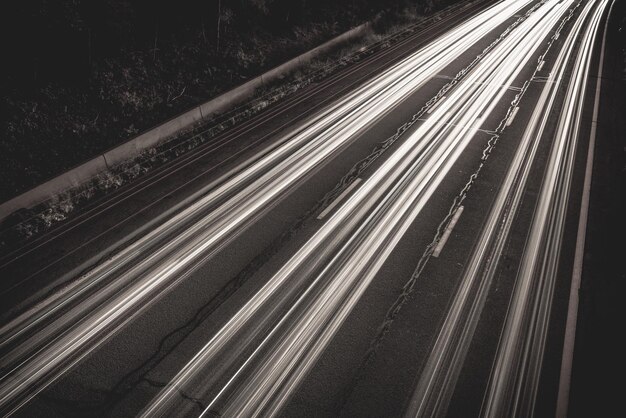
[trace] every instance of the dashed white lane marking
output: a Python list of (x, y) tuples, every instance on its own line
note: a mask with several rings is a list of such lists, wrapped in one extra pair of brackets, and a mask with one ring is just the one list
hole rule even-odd
[(511, 113), (507, 121), (506, 126), (510, 126), (512, 123), (520, 107), (516, 106)]
[(539, 64), (537, 68), (537, 72), (541, 71), (541, 70), (543, 67), (545, 63), (545, 60), (542, 60)]
[(439, 256), (449, 237), (451, 233), (462, 213), (464, 209), (464, 206), (460, 206), (456, 211), (452, 219), (448, 225), (442, 237), (437, 245), (434, 250), (432, 256), (437, 257)]
[(318, 215), (317, 219), (320, 220), (322, 219), (336, 207), (350, 192), (355, 187), (361, 182), (362, 178), (357, 178), (326, 208), (323, 212)]

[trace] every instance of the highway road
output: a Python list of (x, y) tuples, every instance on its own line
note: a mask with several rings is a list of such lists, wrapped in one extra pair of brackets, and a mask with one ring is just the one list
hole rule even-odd
[[(3, 311), (0, 332), (0, 413), (18, 416), (518, 416), (555, 415), (559, 393), (569, 393), (568, 352), (573, 342), (562, 343), (576, 309), (568, 313), (570, 287), (582, 249), (580, 208), (588, 205), (588, 147), (598, 121), (596, 80), (604, 50), (612, 0), (505, 0), (473, 2), (427, 22), (407, 37), (299, 93), (202, 147), (96, 204), (44, 236), (6, 253), (0, 260)], [(566, 411), (568, 402), (560, 400), (559, 411)]]

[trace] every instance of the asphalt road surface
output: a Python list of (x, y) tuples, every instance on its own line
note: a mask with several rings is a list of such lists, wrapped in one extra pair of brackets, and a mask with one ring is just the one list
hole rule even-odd
[[(612, 194), (592, 182), (610, 175), (592, 164), (618, 142), (620, 119), (609, 130), (602, 120), (618, 113), (603, 102), (624, 103), (606, 85), (622, 94), (619, 36), (623, 6), (610, 0), (505, 0), (475, 2), (450, 9), (400, 40), (283, 101), (140, 180), (89, 206), (70, 220), (0, 257), (2, 317), (0, 332), (0, 413), (18, 416), (309, 416), (314, 417), (473, 416), (547, 416), (573, 414), (583, 406), (580, 396), (591, 358), (588, 316), (578, 317), (578, 285), (587, 286), (598, 266), (582, 263), (597, 239), (593, 233), (586, 247), (584, 230), (598, 224), (595, 193)], [(590, 304), (583, 298), (581, 316)]]

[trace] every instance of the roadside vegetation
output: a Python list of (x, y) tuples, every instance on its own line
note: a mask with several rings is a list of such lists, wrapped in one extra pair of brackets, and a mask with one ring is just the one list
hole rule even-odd
[(365, 21), (377, 21), (379, 30), (409, 20), (449, 1), (445, 0), (215, 0), (154, 1), (143, 0), (26, 0), (3, 4), (5, 22), (2, 26), (3, 64), (0, 68), (0, 106), (2, 114), (0, 150), (0, 201), (4, 201), (84, 161), (90, 157), (131, 138), (155, 125), (221, 93)]

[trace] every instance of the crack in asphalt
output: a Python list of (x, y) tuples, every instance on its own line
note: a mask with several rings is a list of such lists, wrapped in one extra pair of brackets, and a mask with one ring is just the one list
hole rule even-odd
[[(199, 407), (201, 411), (205, 411), (206, 407), (203, 402), (199, 399), (188, 394), (180, 388), (176, 387), (175, 389), (182, 398), (189, 401), (193, 403)], [(156, 381), (148, 378), (144, 378), (138, 383), (145, 382), (154, 387), (160, 388), (169, 387), (170, 385), (169, 383), (165, 383)], [(215, 416), (221, 416), (219, 415), (212, 415)]]

